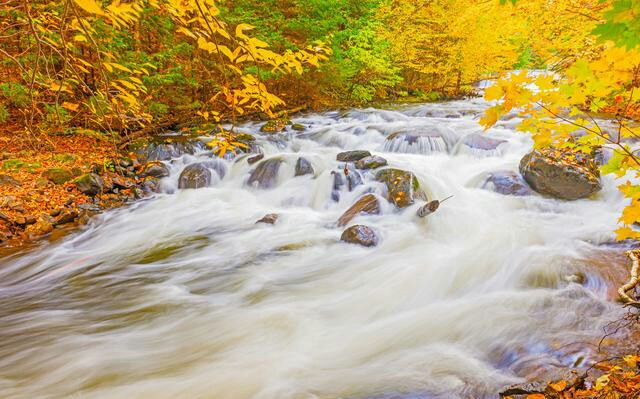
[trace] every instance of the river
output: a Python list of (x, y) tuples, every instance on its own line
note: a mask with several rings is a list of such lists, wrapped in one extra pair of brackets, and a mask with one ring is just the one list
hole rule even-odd
[[(479, 98), (464, 101), (303, 115), (293, 119), (307, 128), (303, 133), (290, 130), (279, 139), (256, 135), (266, 157), (278, 155), (284, 160), (275, 187), (265, 190), (245, 185), (252, 167), (243, 159), (225, 161), (226, 175), (210, 187), (193, 190), (176, 189), (181, 169), (210, 155), (185, 155), (170, 162), (171, 174), (162, 181), (163, 192), (131, 206), (99, 215), (87, 226), (63, 239), (0, 260), (0, 398), (165, 399), (403, 398), (493, 398), (501, 387), (543, 375), (566, 366), (589, 364), (597, 355), (593, 347), (607, 324), (623, 313), (614, 300), (608, 275), (617, 218), (625, 203), (611, 177), (603, 177), (603, 190), (592, 199), (567, 202), (536, 196), (503, 195), (482, 187), (488, 172), (517, 169), (521, 157), (532, 147), (531, 137), (514, 131), (518, 118), (501, 122), (484, 134), (505, 141), (495, 150), (470, 149), (459, 141), (463, 136), (483, 132), (477, 121), (488, 104)], [(366, 149), (387, 159), (390, 166), (412, 171), (431, 199), (453, 196), (425, 219), (415, 216), (420, 202), (400, 212), (386, 203), (380, 215), (360, 215), (353, 221), (371, 226), (379, 236), (379, 245), (369, 248), (341, 242), (336, 220), (364, 192), (382, 193), (382, 186), (365, 173), (363, 185), (332, 195), (333, 172), (344, 166), (335, 160), (338, 151)], [(440, 135), (411, 144), (385, 139), (391, 133), (405, 129), (430, 129)], [(295, 164), (300, 155), (311, 161), (316, 175), (294, 177)], [(274, 225), (254, 223), (268, 212), (281, 215)], [(260, 125), (248, 123), (240, 129), (256, 134)]]

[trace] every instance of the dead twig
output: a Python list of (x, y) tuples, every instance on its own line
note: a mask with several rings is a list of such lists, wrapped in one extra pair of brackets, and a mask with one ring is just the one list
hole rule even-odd
[(631, 250), (626, 252), (626, 254), (632, 261), (632, 266), (630, 274), (630, 279), (623, 285), (618, 289), (618, 293), (625, 304), (625, 306), (632, 306), (636, 307), (640, 306), (639, 302), (627, 294), (627, 292), (633, 289), (637, 286), (640, 281), (638, 276), (638, 272), (640, 268), (640, 250)]

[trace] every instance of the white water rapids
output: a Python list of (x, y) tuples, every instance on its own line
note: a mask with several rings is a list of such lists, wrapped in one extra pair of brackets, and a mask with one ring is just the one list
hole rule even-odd
[[(460, 145), (462, 136), (483, 131), (477, 122), (487, 104), (480, 99), (405, 107), (394, 110), (357, 110), (345, 115), (335, 112), (293, 118), (308, 128), (303, 132), (288, 131), (280, 141), (256, 134), (267, 159), (275, 154), (284, 158), (276, 187), (264, 190), (244, 185), (252, 168), (245, 159), (227, 162), (227, 176), (208, 187), (195, 190), (177, 190), (178, 175), (185, 165), (211, 157), (186, 155), (170, 162), (172, 174), (162, 181), (164, 192), (134, 205), (97, 216), (88, 226), (64, 239), (0, 260), (0, 399), (74, 398), (111, 399), (461, 398), (494, 397), (500, 388), (563, 366), (587, 363), (595, 357), (592, 345), (602, 334), (602, 327), (623, 312), (611, 300), (601, 261), (609, 252), (603, 245), (611, 242), (623, 201), (610, 177), (603, 178), (603, 190), (591, 199), (568, 202), (537, 196), (507, 196), (480, 187), (487, 172), (517, 169), (520, 158), (532, 147), (529, 136), (512, 131), (517, 119), (502, 122), (484, 134), (507, 141), (493, 151), (473, 150)], [(368, 248), (339, 242), (343, 229), (335, 226), (336, 220), (358, 197), (369, 190), (380, 192), (382, 186), (365, 175), (365, 183), (332, 199), (332, 172), (345, 166), (335, 160), (338, 151), (364, 149), (388, 159), (389, 165), (414, 172), (431, 199), (454, 196), (424, 220), (415, 216), (421, 201), (401, 212), (386, 204), (381, 215), (359, 216), (351, 222), (370, 225), (380, 237), (379, 246)], [(409, 128), (441, 131), (445, 138), (409, 146), (384, 140), (390, 133)], [(301, 155), (312, 163), (316, 176), (294, 176), (294, 164)], [(275, 225), (254, 223), (268, 212), (281, 215)], [(242, 130), (257, 133), (259, 125), (247, 125)]]

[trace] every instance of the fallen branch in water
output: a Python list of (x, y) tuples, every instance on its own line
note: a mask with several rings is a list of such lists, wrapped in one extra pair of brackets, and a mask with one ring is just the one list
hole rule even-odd
[(422, 218), (434, 212), (439, 208), (440, 204), (453, 197), (454, 196), (450, 196), (442, 200), (434, 200), (427, 203), (420, 208), (419, 208), (416, 215)]
[(625, 304), (625, 306), (640, 306), (640, 303), (627, 294), (627, 292), (633, 289), (637, 286), (640, 281), (638, 274), (640, 267), (640, 250), (631, 250), (626, 252), (626, 254), (632, 261), (631, 275), (629, 280), (623, 285), (618, 289), (618, 293)]

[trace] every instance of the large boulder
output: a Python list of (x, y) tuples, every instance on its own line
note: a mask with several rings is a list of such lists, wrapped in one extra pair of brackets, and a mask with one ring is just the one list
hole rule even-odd
[(264, 189), (272, 188), (276, 185), (277, 181), (278, 172), (282, 163), (284, 162), (282, 158), (275, 157), (277, 158), (271, 158), (260, 162), (257, 167), (253, 170), (248, 180), (248, 185)]
[(74, 182), (78, 190), (84, 194), (92, 197), (97, 195), (103, 192), (104, 186), (104, 182), (102, 178), (98, 175), (93, 173), (89, 173), (80, 176), (74, 180)]
[(378, 242), (378, 238), (374, 230), (367, 226), (363, 225), (355, 225), (351, 226), (344, 231), (341, 236), (341, 241), (352, 244), (356, 244), (361, 245), (367, 247), (375, 246)]
[(297, 160), (295, 167), (295, 176), (312, 175), (314, 174), (314, 169), (310, 162), (305, 158), (301, 157)]
[(526, 181), (536, 192), (564, 200), (574, 200), (588, 197), (601, 190), (600, 174), (593, 156), (580, 153), (576, 154), (565, 152), (551, 148), (534, 150), (525, 155), (520, 162), (520, 172)]
[(344, 162), (355, 162), (366, 157), (372, 156), (370, 152), (365, 150), (354, 150), (352, 151), (348, 151), (339, 153), (336, 157), (337, 161)]
[(226, 167), (224, 161), (217, 159), (188, 165), (181, 173), (179, 177), (179, 188), (195, 189), (203, 187), (210, 186), (214, 178), (223, 179), (226, 173)]
[(355, 217), (361, 214), (380, 214), (380, 204), (378, 199), (375, 194), (368, 193), (359, 198), (349, 209), (342, 214), (338, 220), (337, 225), (340, 226), (345, 226)]
[(378, 171), (375, 176), (376, 180), (383, 183), (386, 187), (387, 191), (387, 200), (393, 203), (399, 208), (404, 208), (413, 204), (417, 199), (422, 200), (426, 200), (427, 196), (421, 189), (418, 180), (412, 172), (402, 170), (393, 168), (389, 168)]
[(534, 194), (534, 192), (520, 174), (512, 171), (496, 171), (489, 174), (482, 184), (481, 188), (493, 191), (504, 195), (525, 196)]
[(181, 189), (196, 189), (209, 186), (212, 180), (212, 174), (210, 169), (203, 163), (194, 163), (196, 164), (191, 164), (184, 168), (179, 177), (178, 186)]

